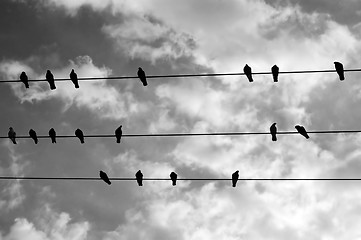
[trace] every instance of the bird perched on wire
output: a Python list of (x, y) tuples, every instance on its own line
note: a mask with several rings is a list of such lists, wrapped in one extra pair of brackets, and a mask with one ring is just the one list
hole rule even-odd
[(109, 185), (111, 185), (111, 182), (108, 177), (106, 173), (102, 171), (100, 171), (99, 174), (100, 178)]
[(72, 69), (70, 74), (70, 78), (73, 83), (75, 87), (75, 88), (79, 88), (78, 82), (78, 78), (76, 73), (75, 73), (74, 69)]
[(143, 179), (143, 175), (141, 171), (142, 170), (138, 170), (135, 175), (136, 177), (137, 182), (139, 186), (143, 186), (143, 182), (142, 184)]
[(249, 82), (253, 82), (252, 73), (251, 67), (250, 67), (246, 64), (243, 69), (244, 73), (247, 77), (249, 81)]
[(29, 88), (28, 77), (24, 71), (20, 74), (20, 81), (23, 82), (26, 88)]
[(8, 134), (8, 138), (14, 143), (12, 144), (17, 144), (16, 139), (16, 134), (13, 128), (11, 127), (10, 126)]
[(295, 127), (298, 132), (307, 139), (309, 139), (309, 137), (307, 133), (307, 132), (303, 126), (297, 125)]
[(51, 139), (52, 143), (56, 143), (56, 133), (54, 129), (55, 128), (51, 128), (49, 131), (49, 136)]
[(239, 178), (239, 171), (238, 170), (236, 171), (232, 174), (232, 186), (235, 187), (236, 187), (237, 182)]
[(143, 85), (143, 86), (147, 86), (148, 84), (147, 85), (146, 75), (144, 71), (140, 66), (138, 69), (138, 70), (137, 74), (139, 78)]
[(170, 176), (172, 183), (173, 186), (176, 186), (177, 176), (178, 175), (174, 172), (172, 172), (171, 171)]
[(52, 90), (56, 89), (54, 77), (50, 70), (47, 70), (46, 75), (46, 79), (49, 83), (51, 91)]
[(337, 74), (338, 72), (339, 78), (341, 81), (345, 79), (344, 75), (344, 71), (343, 64), (339, 62), (334, 62), (335, 67)]
[(271, 69), (273, 77), (274, 82), (278, 82), (279, 67), (276, 65), (274, 65)]
[(29, 136), (33, 139), (35, 144), (39, 143), (38, 142), (38, 140), (36, 132), (32, 129), (30, 129), (29, 132)]
[(79, 128), (75, 130), (75, 136), (78, 137), (82, 145), (83, 143), (84, 145), (84, 135), (82, 131), (83, 130), (80, 130)]
[(270, 132), (272, 136), (272, 141), (277, 141), (277, 135), (276, 137), (277, 131), (276, 123), (273, 123), (270, 128)]
[(122, 132), (122, 125), (121, 125), (115, 130), (116, 142), (119, 143), (121, 142)]

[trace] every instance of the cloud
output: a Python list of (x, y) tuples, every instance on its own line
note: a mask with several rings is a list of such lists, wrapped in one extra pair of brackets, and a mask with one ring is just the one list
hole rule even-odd
[[(26, 90), (22, 84), (9, 84), (12, 90), (22, 103), (27, 102), (33, 103), (53, 99), (60, 99), (64, 105), (63, 112), (67, 111), (71, 106), (75, 106), (79, 108), (86, 108), (90, 110), (100, 118), (113, 119), (121, 119), (125, 118), (130, 114), (137, 113), (142, 110), (142, 105), (137, 102), (132, 92), (127, 90), (121, 91), (110, 85), (105, 81), (99, 81), (87, 82), (79, 81), (80, 88), (76, 90), (70, 80), (67, 82), (56, 82), (57, 89), (53, 91), (49, 90), (48, 83), (42, 82), (30, 82), (30, 88)], [(112, 71), (105, 67), (96, 67), (89, 56), (80, 56), (74, 61), (70, 61), (68, 66), (52, 70), (55, 78), (69, 78), (70, 69), (74, 68), (79, 77), (107, 77)], [(31, 63), (15, 61), (3, 61), (0, 65), (0, 72), (8, 79), (18, 79), (19, 73), (26, 71), (30, 79), (44, 79), (44, 75), (37, 73), (30, 67)]]
[(63, 240), (78, 240), (87, 239), (87, 235), (90, 228), (89, 222), (70, 222), (71, 220), (69, 214), (63, 212), (61, 213), (57, 213), (55, 212), (47, 206), (41, 210), (43, 215), (38, 220), (39, 224), (35, 224), (29, 221), (25, 218), (16, 218), (14, 223), (11, 227), (9, 233), (2, 237), (0, 236), (0, 240), (19, 240), (23, 239), (36, 240), (48, 240), (52, 239)]
[(191, 37), (183, 33), (180, 33), (168, 27), (164, 24), (146, 17), (139, 17), (133, 16), (127, 18), (124, 23), (119, 24), (107, 25), (103, 27), (104, 33), (115, 40), (117, 49), (133, 59), (136, 58), (149, 61), (153, 64), (155, 64), (157, 60), (176, 59), (185, 56), (191, 56), (191, 50), (194, 43)]
[[(2, 188), (0, 201), (1, 211), (8, 212), (17, 208), (23, 204), (26, 198), (23, 188), (22, 184), (17, 180), (13, 181), (7, 181), (0, 184), (3, 186)], [(0, 166), (0, 174), (3, 176), (22, 176), (25, 168), (28, 164), (28, 162), (24, 161), (24, 157), (18, 153), (16, 153), (14, 146), (9, 141), (5, 141), (1, 144), (9, 153), (8, 161), (11, 161), (6, 164), (6, 160)], [(7, 164), (9, 167), (5, 167)], [(2, 165), (6, 165), (4, 167)]]

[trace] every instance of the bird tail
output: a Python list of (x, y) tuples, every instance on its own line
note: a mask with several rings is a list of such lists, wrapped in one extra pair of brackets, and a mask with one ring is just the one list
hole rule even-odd
[(146, 80), (145, 82), (144, 80), (143, 85), (143, 86), (147, 86), (148, 85)]
[(79, 140), (81, 141), (81, 144), (84, 144), (84, 139)]
[(119, 143), (121, 142), (121, 139), (119, 138), (118, 137), (116, 142)]
[(13, 144), (17, 144), (16, 140), (15, 139), (14, 137), (13, 139), (11, 139), (13, 143)]
[(52, 139), (52, 143), (56, 143), (56, 139)]
[(272, 141), (277, 141), (277, 136), (276, 135), (272, 135)]
[(75, 88), (79, 88), (79, 87), (78, 83), (73, 84), (75, 85)]
[(55, 90), (56, 88), (55, 83), (51, 82), (53, 83), (50, 83), (50, 88), (51, 90)]
[(173, 186), (176, 186), (176, 180), (173, 180), (172, 183)]
[(34, 139), (35, 144), (38, 144), (38, 139)]
[(26, 88), (29, 88), (29, 84), (28, 83), (24, 83)]
[(278, 82), (278, 76), (274, 75), (273, 78), (274, 82)]
[(339, 75), (341, 81), (344, 80), (345, 80), (344, 73), (345, 72), (341, 72)]

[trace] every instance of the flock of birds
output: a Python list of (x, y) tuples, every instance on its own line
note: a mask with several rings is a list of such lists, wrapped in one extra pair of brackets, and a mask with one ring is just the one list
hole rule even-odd
[[(56, 88), (54, 76), (50, 70), (47, 70), (45, 77), (46, 77), (46, 81), (48, 81), (51, 90), (55, 90)], [(144, 86), (147, 86), (148, 84), (146, 79), (146, 75), (144, 71), (140, 66), (137, 73), (138, 77)], [(75, 87), (75, 88), (79, 88), (78, 76), (77, 75), (74, 70), (75, 69), (72, 69), (69, 76)], [(29, 79), (26, 73), (23, 71), (20, 75), (20, 81), (23, 82), (26, 88), (29, 88)]]
[[(135, 175), (138, 186), (143, 186), (143, 172), (142, 174), (141, 170), (138, 170)], [(111, 185), (111, 182), (108, 176), (104, 171), (100, 171), (99, 173), (100, 179), (101, 179), (109, 185)], [(176, 183), (178, 176), (175, 172), (171, 172), (170, 175), (170, 180), (172, 181), (172, 185), (175, 186), (176, 186)], [(237, 179), (238, 181), (238, 176)]]
[[(56, 89), (54, 76), (50, 70), (47, 70), (45, 77), (49, 84), (51, 90), (55, 90)], [(335, 67), (336, 71), (338, 74), (341, 81), (345, 79), (344, 75), (344, 71), (343, 64), (339, 62), (334, 62)], [(137, 75), (141, 82), (142, 82), (143, 86), (147, 86), (148, 85), (145, 72), (140, 66), (138, 69)], [(251, 67), (247, 64), (246, 64), (243, 69), (244, 74), (245, 74), (249, 81), (249, 82), (253, 82), (252, 71)], [(69, 76), (75, 87), (75, 88), (79, 88), (78, 77), (74, 70), (75, 69), (72, 69)], [(26, 88), (29, 88), (29, 81), (28, 77), (25, 72), (22, 72), (19, 77), (21, 82), (23, 82)], [(271, 69), (271, 70), (273, 77), (274, 82), (278, 82), (279, 68), (276, 64)]]
[[(8, 133), (8, 137), (12, 142), (13, 144), (17, 144), (16, 139), (16, 133), (12, 127), (10, 127)], [(83, 131), (78, 128), (78, 129), (75, 130), (75, 135), (78, 139), (79, 138), (81, 144), (83, 144), (85, 143), (84, 139), (84, 135)], [(122, 132), (122, 125), (120, 125), (115, 131), (116, 142), (119, 143), (121, 142)], [(36, 131), (32, 129), (30, 129), (29, 132), (29, 137), (33, 139), (35, 144), (38, 144), (38, 137)], [(56, 132), (54, 128), (51, 128), (48, 133), (52, 143), (56, 143)]]
[[(343, 64), (339, 62), (334, 62), (335, 68), (338, 74), (341, 81), (345, 79), (344, 75), (344, 71)], [(50, 70), (47, 70), (46, 75), (46, 79), (49, 83), (51, 91), (52, 90), (56, 89), (54, 77)], [(146, 75), (143, 69), (139, 66), (137, 74), (144, 87), (148, 85), (146, 78)], [(251, 67), (246, 64), (243, 69), (244, 73), (250, 82), (253, 82), (252, 73)], [(79, 88), (78, 78), (73, 68), (69, 76), (75, 87), (75, 88)], [(270, 133), (272, 137), (272, 141), (277, 141), (277, 130), (276, 123), (273, 123), (270, 128)], [(272, 74), (274, 82), (278, 82), (279, 67), (275, 64), (271, 69)], [(296, 124), (295, 128), (299, 133), (307, 139), (309, 139), (307, 132), (303, 126), (297, 125)], [(121, 143), (122, 131), (122, 125), (115, 130), (116, 143)], [(135, 173), (136, 180), (139, 186), (143, 186), (143, 174), (140, 170)], [(20, 81), (23, 82), (26, 88), (29, 88), (29, 84), (28, 77), (25, 72), (22, 72), (20, 76)], [(16, 133), (12, 127), (10, 127), (8, 134), (9, 139), (16, 145)], [(100, 171), (99, 174), (100, 178), (109, 185), (111, 185), (111, 182), (108, 176), (104, 171)], [(236, 187), (237, 182), (239, 178), (239, 172), (237, 169), (232, 175), (232, 187)], [(79, 138), (80, 141), (83, 145), (84, 141), (84, 135), (81, 129), (75, 129), (75, 136)], [(35, 144), (39, 143), (38, 142), (38, 138), (36, 133), (33, 129), (29, 129), (29, 136), (33, 139)], [(56, 133), (53, 127), (49, 131), (49, 136), (51, 139), (52, 143), (56, 143)], [(176, 186), (177, 176), (176, 172), (171, 172), (170, 177), (173, 186)]]
[[(116, 142), (120, 144), (122, 136), (123, 132), (122, 129), (122, 125), (121, 125), (115, 130), (114, 134), (115, 133)], [(273, 123), (270, 128), (270, 133), (272, 137), (272, 141), (277, 141), (277, 130), (276, 123)], [(296, 125), (295, 128), (298, 132), (299, 133), (307, 139), (309, 139), (309, 135), (304, 127), (300, 125)], [(8, 133), (8, 137), (12, 142), (13, 144), (17, 144), (16, 139), (16, 133), (12, 127), (10, 127)], [(75, 130), (75, 137), (79, 138), (81, 144), (85, 143), (84, 139), (84, 135), (83, 131), (78, 128), (78, 129)], [(52, 143), (56, 143), (56, 132), (54, 128), (51, 128), (48, 133)], [(35, 144), (38, 144), (38, 139), (36, 131), (30, 128), (29, 132), (29, 136), (33, 139)]]
[[(272, 137), (272, 141), (277, 141), (277, 130), (276, 123), (273, 123), (270, 127), (270, 133)], [(309, 135), (304, 127), (296, 124), (295, 128), (299, 133), (307, 139), (309, 139)], [(16, 133), (12, 127), (9, 127), (8, 138), (15, 144), (17, 144), (16, 139)], [(122, 132), (122, 125), (120, 125), (115, 131), (116, 142), (119, 143), (121, 142)], [(109, 185), (111, 185), (111, 182), (108, 176), (104, 171), (100, 171), (99, 175), (101, 179)], [(139, 186), (143, 186), (142, 182), (143, 180), (143, 174), (140, 169), (135, 175), (137, 182)], [(84, 135), (81, 129), (75, 129), (75, 136), (79, 138), (80, 141), (83, 145), (84, 141)], [(238, 170), (232, 174), (232, 186), (235, 187), (239, 178), (239, 172)], [(37, 144), (38, 140), (36, 132), (32, 128), (29, 131), (29, 136), (33, 139), (35, 144)], [(52, 143), (56, 143), (56, 133), (53, 127), (49, 131), (49, 136), (51, 139)], [(172, 185), (175, 186), (177, 179), (177, 175), (175, 172), (171, 172), (170, 177), (171, 182), (172, 180)]]

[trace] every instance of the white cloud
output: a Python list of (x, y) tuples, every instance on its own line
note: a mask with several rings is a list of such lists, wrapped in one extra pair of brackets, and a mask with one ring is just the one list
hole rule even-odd
[[(114, 86), (108, 85), (106, 81), (93, 81), (89, 82), (79, 81), (80, 88), (76, 90), (70, 80), (67, 82), (56, 82), (57, 89), (52, 91), (49, 88), (48, 83), (42, 82), (30, 82), (30, 88), (26, 90), (21, 83), (17, 84), (10, 84), (11, 89), (13, 90), (15, 95), (19, 98), (21, 102), (29, 102), (33, 103), (39, 101), (54, 99), (59, 99), (63, 101), (64, 105), (64, 112), (74, 105), (79, 108), (84, 107), (92, 111), (101, 118), (118, 119), (126, 118), (130, 114), (137, 113), (143, 109), (142, 104), (137, 102), (133, 94), (127, 90), (122, 91), (115, 88)], [(79, 77), (106, 77), (112, 72), (108, 68), (95, 66), (89, 56), (80, 56), (75, 61), (70, 61), (70, 65), (57, 69), (51, 71), (56, 78), (69, 78), (70, 69), (74, 68)], [(0, 65), (0, 72), (9, 79), (17, 79), (22, 71), (26, 71), (29, 79), (44, 79), (44, 75), (35, 73), (27, 63), (16, 61), (3, 61)]]
[[(63, 212), (61, 213), (57, 213), (52, 210), (48, 207), (44, 207), (42, 211), (43, 216), (37, 220), (41, 223), (39, 224), (35, 224), (31, 222), (24, 218), (16, 218), (14, 225), (11, 226), (9, 233), (2, 237), (0, 236), (0, 240), (20, 240), (24, 239), (35, 240), (78, 240), (87, 239), (87, 235), (90, 228), (89, 222), (70, 222), (71, 220), (69, 214)], [(35, 225), (39, 225), (38, 227)]]

